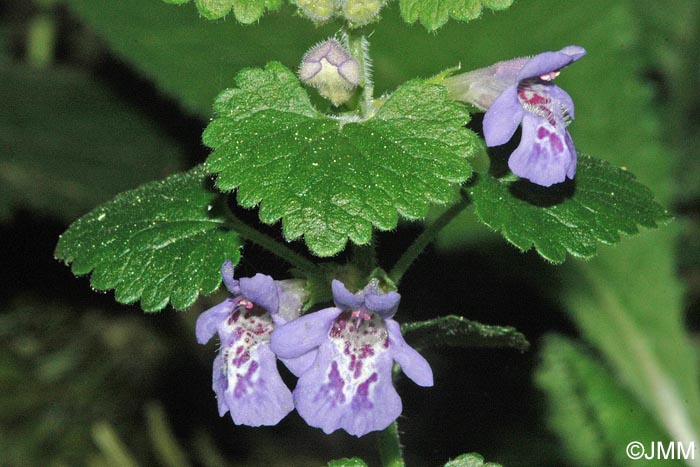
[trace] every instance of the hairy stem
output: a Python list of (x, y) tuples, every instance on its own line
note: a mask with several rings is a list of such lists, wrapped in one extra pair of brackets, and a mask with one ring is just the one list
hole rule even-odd
[(234, 230), (244, 239), (252, 242), (264, 248), (284, 260), (291, 265), (309, 275), (316, 276), (323, 276), (317, 265), (280, 242), (250, 226), (237, 217), (226, 204), (226, 213), (227, 219)]
[(405, 463), (403, 458), (402, 449), (400, 442), (400, 436), (398, 430), (398, 425), (396, 420), (385, 429), (378, 433), (378, 447), (382, 464), (383, 467), (405, 467)]
[(352, 262), (360, 271), (363, 275), (368, 276), (377, 266), (376, 249), (373, 237), (369, 244), (363, 245), (351, 244), (352, 258)]
[(369, 54), (369, 43), (364, 35), (356, 33), (351, 30), (344, 32), (347, 38), (348, 46), (351, 55), (359, 62), (362, 75), (361, 74), (360, 83), (361, 89), (359, 107), (361, 116), (364, 120), (369, 118), (374, 114), (373, 99), (373, 84), (371, 70), (371, 60)]
[(460, 200), (441, 215), (420, 234), (413, 243), (401, 256), (389, 273), (389, 277), (397, 285), (410, 267), (430, 243), (436, 238), (437, 234), (471, 203), (464, 190), (462, 190)]

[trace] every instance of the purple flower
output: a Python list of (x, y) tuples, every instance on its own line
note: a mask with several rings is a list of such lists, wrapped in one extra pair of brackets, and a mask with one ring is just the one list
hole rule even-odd
[[(234, 423), (252, 426), (275, 425), (294, 408), (291, 393), (282, 381), (277, 368), (276, 357), (270, 349), (270, 337), (275, 327), (297, 317), (305, 297), (298, 281), (275, 281), (269, 275), (257, 274), (251, 278), (234, 279), (232, 262), (225, 261), (221, 270), (224, 283), (233, 296), (201, 314), (196, 322), (196, 336), (199, 344), (206, 344), (217, 332), (221, 343), (220, 350), (213, 363), (213, 389), (217, 397), (220, 417), (230, 411)], [(286, 362), (293, 368), (309, 364), (299, 361)]]
[(298, 373), (299, 379), (293, 394), (297, 411), (308, 424), (329, 433), (341, 428), (358, 437), (372, 431), (384, 429), (398, 417), (402, 410), (401, 401), (392, 383), (392, 366), (396, 361), (408, 377), (421, 386), (433, 386), (433, 374), (428, 362), (404, 341), (398, 323), (392, 319), (398, 307), (400, 296), (397, 292), (382, 293), (376, 280), (371, 281), (364, 289), (355, 294), (348, 291), (342, 282), (335, 279), (331, 285), (336, 306), (303, 316), (276, 329), (273, 334), (271, 344), (273, 351), (281, 357), (313, 359), (311, 366)]
[(574, 116), (574, 106), (571, 97), (563, 90), (551, 82), (559, 74), (559, 70), (584, 56), (587, 52), (580, 46), (568, 46), (557, 52), (543, 52), (531, 58), (520, 58), (497, 63), (489, 67), (448, 78), (444, 82), (453, 98), (471, 103), (486, 111), (483, 124), (485, 140), (488, 146), (502, 145), (510, 140), (518, 126), (522, 123), (522, 137), (518, 147), (509, 158), (508, 164), (513, 173), (538, 185), (547, 186), (562, 182), (567, 178), (573, 179), (576, 169), (577, 154), (567, 127)]

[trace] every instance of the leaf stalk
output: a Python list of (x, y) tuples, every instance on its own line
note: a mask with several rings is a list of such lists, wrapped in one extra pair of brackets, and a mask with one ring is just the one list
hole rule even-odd
[(228, 203), (224, 203), (226, 208), (225, 211), (227, 219), (232, 228), (243, 238), (256, 244), (267, 250), (285, 261), (306, 274), (312, 276), (323, 277), (323, 273), (317, 265), (285, 245), (282, 244), (270, 236), (261, 232), (247, 224), (237, 217), (232, 211), (228, 205)]
[(463, 188), (460, 192), (461, 199), (442, 214), (417, 237), (410, 247), (406, 249), (389, 273), (390, 278), (397, 286), (403, 276), (428, 245), (432, 243), (437, 236), (439, 232), (467, 207), (471, 204), (471, 200)]

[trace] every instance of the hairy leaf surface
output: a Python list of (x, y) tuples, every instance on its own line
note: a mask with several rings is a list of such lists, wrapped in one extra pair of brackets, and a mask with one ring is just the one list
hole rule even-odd
[(362, 459), (355, 457), (351, 458), (344, 458), (330, 461), (327, 467), (367, 467), (367, 465)]
[(513, 2), (513, 0), (399, 0), (399, 4), (401, 9), (401, 15), (406, 22), (412, 23), (419, 21), (430, 31), (436, 30), (445, 24), (450, 18), (462, 21), (469, 21), (480, 17), (485, 7), (493, 10), (502, 10), (508, 8)]
[(579, 167), (575, 180), (547, 188), (536, 185), (523, 180), (499, 180), (489, 175), (480, 175), (474, 185), (469, 188), (478, 217), (491, 228), (499, 230), (507, 240), (522, 250), (527, 250), (533, 246), (545, 258), (553, 262), (564, 262), (567, 252), (577, 257), (588, 258), (595, 255), (597, 242), (613, 244), (620, 240), (620, 233), (633, 234), (638, 232), (638, 226), (655, 227), (657, 223), (669, 220), (670, 216), (653, 198), (651, 191), (637, 181), (633, 175), (604, 161), (586, 156), (579, 156)]
[(451, 200), (451, 187), (466, 180), (472, 172), (466, 158), (475, 152), (477, 136), (463, 127), (470, 115), (458, 105), (447, 100), (445, 88), (416, 80), (405, 84), (394, 92), (372, 118), (364, 121), (342, 121), (316, 112), (295, 74), (274, 61), (264, 69), (243, 70), (237, 77), (237, 88), (224, 91), (216, 101), (215, 111), (218, 116), (205, 131), (203, 141), (214, 150), (207, 161), (207, 168), (218, 175), (216, 185), (224, 191), (237, 189), (238, 203), (245, 207), (260, 206), (260, 219), (268, 224), (282, 219), (283, 234), (289, 241), (303, 236), (311, 251), (319, 256), (329, 256), (343, 250), (348, 238), (359, 245), (370, 242), (372, 227), (384, 230), (395, 229), (400, 215), (408, 219), (417, 219), (424, 216), (430, 203), (443, 204)]
[[(249, 24), (253, 23), (262, 17), (266, 9), (275, 10), (281, 5), (281, 0), (195, 0), (195, 4), (198, 11), (204, 18), (212, 20), (224, 18), (232, 11), (236, 20), (244, 24)], [(167, 3), (179, 5), (190, 2), (188, 0), (161, 0)]]
[(461, 455), (447, 462), (444, 467), (501, 467), (501, 464), (489, 463), (485, 463), (484, 459), (481, 455), (474, 453), (470, 453)]
[(146, 311), (162, 310), (170, 301), (175, 309), (183, 309), (192, 304), (199, 295), (213, 292), (221, 284), (220, 267), (226, 258), (238, 263), (241, 244), (236, 233), (225, 228), (223, 217), (217, 213), (215, 202), (220, 195), (209, 189), (209, 178), (201, 166), (186, 173), (174, 175), (162, 181), (152, 182), (134, 190), (123, 193), (79, 219), (61, 236), (55, 252), (56, 258), (72, 264), (73, 274), (80, 275), (91, 273), (91, 285), (98, 290), (115, 289), (115, 299), (122, 303), (132, 303), (141, 300), (141, 307)]
[(510, 347), (525, 352), (530, 346), (525, 336), (512, 327), (488, 325), (468, 320), (459, 316), (451, 315), (425, 321), (401, 324), (402, 333), (410, 335), (411, 344), (418, 348), (437, 347), (478, 347), (487, 348)]

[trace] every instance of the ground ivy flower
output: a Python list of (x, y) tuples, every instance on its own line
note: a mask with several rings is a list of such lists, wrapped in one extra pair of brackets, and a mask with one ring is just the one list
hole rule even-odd
[(294, 401), (298, 412), (309, 425), (321, 428), (327, 434), (341, 428), (358, 437), (372, 431), (384, 429), (400, 415), (402, 408), (401, 400), (392, 384), (392, 366), (396, 361), (407, 376), (420, 386), (433, 386), (432, 371), (427, 361), (404, 341), (399, 325), (392, 317), (396, 313), (400, 299), (399, 293), (381, 291), (376, 280), (371, 281), (364, 289), (355, 294), (348, 291), (342, 282), (334, 280), (332, 284), (333, 295), (336, 306), (303, 316), (278, 328), (273, 332), (271, 346), (276, 355), (288, 358), (314, 358), (311, 366), (298, 374), (299, 378), (294, 394)]
[[(270, 349), (270, 337), (275, 327), (299, 316), (305, 295), (300, 281), (275, 281), (269, 275), (257, 274), (251, 278), (234, 279), (233, 263), (226, 261), (221, 270), (224, 283), (232, 296), (201, 314), (196, 322), (196, 336), (199, 344), (205, 344), (218, 332), (221, 345), (213, 364), (213, 389), (217, 398), (220, 417), (230, 411), (234, 423), (252, 426), (275, 425), (294, 408), (291, 392), (282, 381), (277, 368), (276, 357)], [(298, 371), (311, 364), (299, 360), (285, 361)]]
[(343, 104), (351, 97), (360, 81), (361, 71), (359, 62), (351, 56), (348, 50), (337, 39), (330, 39), (311, 48), (303, 58), (299, 70), (299, 74), (301, 81), (316, 88), (321, 95), (329, 100), (336, 106)]
[(543, 186), (550, 186), (575, 176), (577, 155), (567, 126), (574, 117), (574, 106), (571, 97), (552, 82), (562, 68), (585, 56), (586, 50), (578, 46), (568, 46), (557, 52), (545, 52), (529, 58), (520, 58), (497, 63), (489, 67), (447, 78), (444, 82), (453, 98), (470, 103), (486, 111), (483, 124), (485, 140), (488, 146), (502, 145), (510, 140), (518, 126), (522, 123), (522, 135), (520, 144), (510, 157), (508, 163), (514, 174)]

